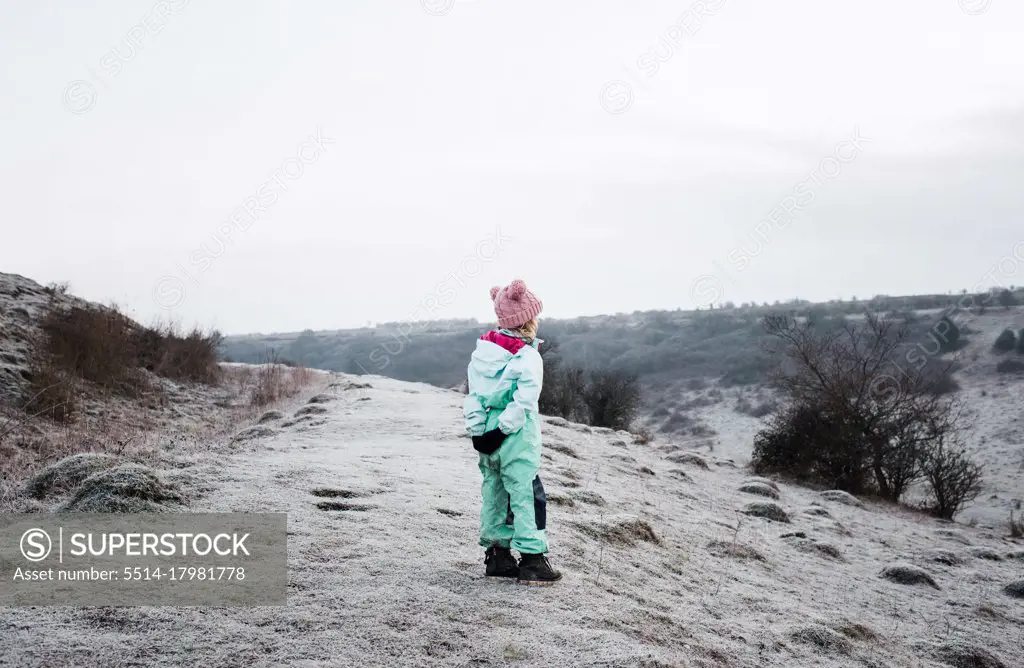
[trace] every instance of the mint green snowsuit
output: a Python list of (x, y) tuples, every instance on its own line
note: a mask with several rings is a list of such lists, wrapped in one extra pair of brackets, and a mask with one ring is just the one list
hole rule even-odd
[[(530, 554), (542, 554), (548, 551), (546, 532), (546, 500), (538, 474), (541, 458), (541, 432), (538, 405), (543, 379), (543, 362), (536, 347), (541, 341), (537, 339), (513, 353), (490, 340), (479, 340), (468, 368), (468, 395), (464, 402), (464, 414), (469, 435), (477, 436), (496, 428), (508, 435), (499, 449), (490, 455), (479, 454), (479, 468), (483, 476), (480, 542), (483, 547), (499, 546)], [(500, 335), (522, 338), (507, 330), (501, 330)]]

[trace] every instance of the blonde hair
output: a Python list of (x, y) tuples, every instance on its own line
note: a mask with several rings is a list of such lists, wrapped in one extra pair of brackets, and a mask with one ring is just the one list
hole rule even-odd
[(537, 335), (539, 323), (536, 317), (518, 327), (514, 328), (510, 328), (510, 331), (516, 332), (525, 338), (532, 341)]

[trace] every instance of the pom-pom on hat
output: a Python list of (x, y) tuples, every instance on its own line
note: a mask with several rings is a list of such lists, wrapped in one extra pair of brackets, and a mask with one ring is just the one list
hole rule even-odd
[(498, 322), (501, 327), (510, 329), (520, 327), (541, 313), (543, 306), (542, 301), (528, 289), (524, 281), (517, 279), (504, 288), (497, 286), (491, 288), (490, 292)]

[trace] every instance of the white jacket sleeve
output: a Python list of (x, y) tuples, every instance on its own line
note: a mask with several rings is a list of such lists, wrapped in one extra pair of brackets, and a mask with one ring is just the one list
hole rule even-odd
[(513, 394), (512, 401), (502, 412), (499, 417), (498, 426), (506, 434), (514, 433), (523, 427), (529, 414), (539, 414), (539, 401), (543, 380), (543, 362), (539, 353), (534, 348), (524, 348), (522, 354), (518, 355), (511, 360), (509, 366), (517, 386)]

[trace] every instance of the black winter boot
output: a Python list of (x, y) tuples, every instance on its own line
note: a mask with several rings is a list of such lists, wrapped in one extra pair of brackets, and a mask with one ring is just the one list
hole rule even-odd
[(518, 583), (526, 585), (551, 585), (560, 580), (562, 576), (560, 572), (552, 568), (544, 554), (522, 554), (519, 567)]
[(515, 578), (519, 576), (520, 570), (516, 560), (508, 548), (504, 548), (496, 546), (493, 546), (485, 551), (486, 576), (491, 577), (500, 577)]

